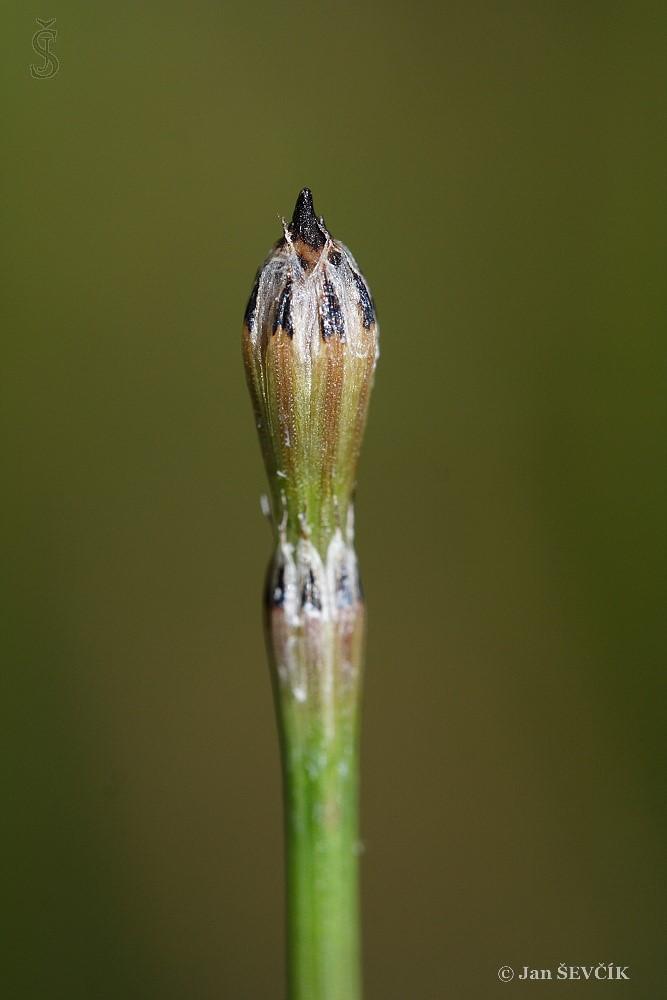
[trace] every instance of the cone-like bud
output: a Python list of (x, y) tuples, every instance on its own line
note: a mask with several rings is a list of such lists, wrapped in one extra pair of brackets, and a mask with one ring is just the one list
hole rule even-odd
[(337, 530), (346, 540), (357, 464), (378, 348), (378, 333), (372, 296), (350, 251), (330, 236), (321, 218), (316, 217), (309, 188), (300, 192), (291, 222), (258, 273), (246, 310), (243, 334), (244, 359), (271, 490), (272, 518), (281, 538), (292, 545), (308, 539), (323, 559)]

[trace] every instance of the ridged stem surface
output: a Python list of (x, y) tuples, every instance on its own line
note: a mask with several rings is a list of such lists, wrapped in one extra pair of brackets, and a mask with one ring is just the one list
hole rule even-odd
[(270, 653), (274, 668), (276, 707), (281, 740), (285, 816), (288, 1000), (361, 1000), (359, 926), (358, 853), (358, 730), (361, 661), (363, 632), (363, 608), (360, 601), (331, 622), (316, 617), (303, 623), (289, 623), (282, 608), (269, 608), (267, 623)]

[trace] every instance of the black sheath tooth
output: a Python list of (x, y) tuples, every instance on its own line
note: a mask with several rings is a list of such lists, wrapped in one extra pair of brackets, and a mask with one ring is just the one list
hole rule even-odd
[(255, 325), (260, 272), (258, 270), (255, 280), (246, 308), (244, 316), (244, 322), (248, 329), (252, 331)]
[(271, 602), (274, 607), (279, 607), (284, 604), (285, 596), (284, 566), (280, 565), (277, 572), (272, 589)]
[(292, 337), (293, 335), (293, 329), (291, 311), (291, 304), (292, 288), (291, 281), (288, 281), (282, 291), (279, 297), (273, 327), (273, 334), (280, 327)]
[(368, 288), (362, 276), (356, 272), (352, 271), (352, 276), (357, 289), (359, 293), (359, 304), (361, 308), (363, 326), (368, 329), (375, 321), (375, 309), (372, 297)]
[(283, 607), (285, 600), (285, 569), (284, 564), (280, 564), (268, 574), (265, 590), (265, 601), (266, 605), (269, 609)]
[(345, 327), (340, 302), (331, 282), (325, 280), (323, 286), (324, 295), (320, 307), (320, 323), (322, 336), (325, 341), (329, 339), (336, 333), (341, 340), (345, 340)]
[(312, 569), (310, 569), (306, 578), (303, 584), (301, 596), (301, 602), (302, 608), (308, 608), (316, 610), (321, 610), (322, 604), (320, 592)]
[(353, 605), (355, 601), (354, 589), (350, 578), (348, 574), (347, 570), (343, 569), (338, 577), (336, 581), (336, 605), (339, 607), (345, 607)]

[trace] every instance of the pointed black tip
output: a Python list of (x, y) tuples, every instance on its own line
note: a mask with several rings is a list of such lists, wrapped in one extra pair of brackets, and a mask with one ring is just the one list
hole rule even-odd
[(312, 192), (309, 187), (304, 187), (299, 194), (294, 209), (292, 222), (297, 225), (299, 222), (311, 219), (316, 222)]
[(298, 238), (312, 248), (320, 248), (324, 246), (326, 239), (320, 223), (315, 214), (312, 193), (310, 189), (305, 187), (300, 192), (296, 202), (289, 230), (293, 238)]

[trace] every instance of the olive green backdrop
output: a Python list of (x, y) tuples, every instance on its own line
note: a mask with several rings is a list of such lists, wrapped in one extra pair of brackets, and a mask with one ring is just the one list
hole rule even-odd
[[(352, 248), (376, 293), (382, 349), (358, 489), (358, 541), (369, 611), (363, 781), (365, 979), (368, 1000), (483, 1000), (556, 992), (654, 1000), (664, 990), (664, 716), (659, 675), (665, 656), (665, 121), (667, 86), (664, 5), (614, 2), (164, 3), (12, 5), (3, 12), (3, 450), (6, 545), (3, 561), (3, 875), (0, 992), (12, 1000), (256, 1000), (282, 997), (282, 865), (278, 751), (260, 625), (260, 591), (271, 538), (258, 506), (265, 483), (240, 358), (240, 324), (252, 277), (305, 183), (332, 231)], [(497, 967), (601, 963), (630, 965), (631, 983), (500, 984)], [(34, 17), (57, 17), (59, 74), (49, 81), (30, 78)]]

